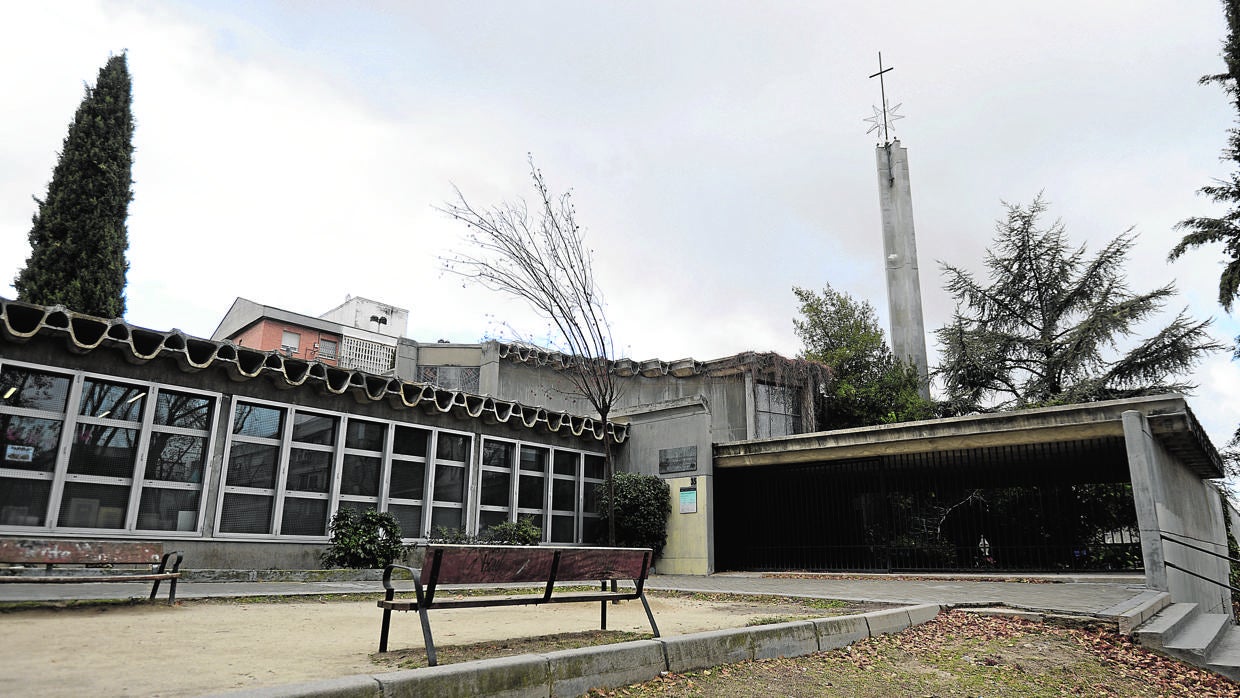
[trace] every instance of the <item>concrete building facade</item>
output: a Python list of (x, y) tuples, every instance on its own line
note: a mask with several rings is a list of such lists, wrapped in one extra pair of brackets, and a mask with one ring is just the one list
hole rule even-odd
[[(936, 473), (949, 473), (957, 490), (1022, 487), (1036, 495), (1057, 479), (1087, 489), (1100, 482), (1129, 498), (1119, 503), (1139, 532), (1139, 561), (1149, 585), (1213, 611), (1226, 603), (1226, 564), (1182, 543), (1226, 554), (1226, 539), (1219, 496), (1208, 481), (1222, 476), (1220, 459), (1181, 396), (1163, 396), (836, 431), (817, 432), (814, 397), (831, 375), (823, 368), (770, 354), (748, 353), (711, 361), (615, 361), (611, 367), (625, 387), (607, 425), (592, 417), (567, 380), (572, 358), (526, 346), (493, 342), (472, 345), (397, 341), (395, 375), (383, 375), (256, 349), (0, 299), (0, 536), (164, 539), (185, 550), (191, 567), (317, 567), (331, 513), (341, 508), (375, 508), (395, 514), (412, 542), (441, 526), (475, 532), (497, 522), (533, 517), (548, 543), (587, 544), (599, 519), (594, 491), (604, 478), (604, 434), (609, 434), (619, 470), (657, 475), (672, 487), (668, 545), (656, 566), (664, 573), (707, 574), (747, 559), (752, 570), (783, 549), (813, 554), (801, 568), (829, 569), (822, 552), (845, 545), (870, 555), (865, 569), (900, 569), (892, 542), (875, 539), (859, 527), (853, 540), (833, 541), (826, 534), (867, 522), (877, 504), (909, 497), (908, 482), (930, 482), (919, 496), (938, 497)], [(476, 370), (477, 391), (454, 390), (404, 377), (427, 367)], [(1098, 528), (1096, 539), (1070, 540), (1065, 559), (1113, 544), (1122, 532)], [(986, 528), (979, 553), (1002, 561), (1014, 544)], [(304, 317), (268, 319), (307, 327)], [(937, 522), (946, 540), (949, 518)]]

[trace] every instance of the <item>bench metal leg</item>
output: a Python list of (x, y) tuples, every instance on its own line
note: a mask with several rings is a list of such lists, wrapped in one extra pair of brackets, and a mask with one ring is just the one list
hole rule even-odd
[(391, 609), (384, 608), (383, 613), (383, 618), (381, 628), (381, 634), (379, 646), (379, 652), (384, 654), (387, 650), (391, 613)]
[(645, 595), (643, 592), (639, 597), (643, 605), (652, 629), (654, 637), (661, 637), (653, 615)]
[[(603, 631), (607, 629), (607, 600), (600, 601), (601, 613), (600, 627)], [(601, 591), (607, 591), (607, 583), (605, 579), (601, 583)]]
[(423, 632), (428, 661), (428, 666), (437, 666), (437, 656), (432, 637), (427, 611), (422, 607), (418, 610)]

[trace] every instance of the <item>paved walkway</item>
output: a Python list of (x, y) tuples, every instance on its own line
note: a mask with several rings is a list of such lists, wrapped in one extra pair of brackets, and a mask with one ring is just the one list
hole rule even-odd
[(830, 598), (845, 600), (912, 604), (935, 603), (942, 605), (1000, 605), (1047, 612), (1108, 616), (1116, 615), (1151, 596), (1140, 577), (1122, 578), (1111, 577), (1104, 581), (1070, 581), (1045, 583), (982, 581), (970, 581), (954, 578), (907, 580), (869, 576), (862, 578), (817, 577), (807, 578), (785, 578), (748, 574), (725, 574), (706, 577), (661, 575), (651, 577), (647, 584), (648, 589), (675, 589), (688, 591), (752, 593)]
[[(1145, 588), (1140, 577), (1114, 577), (1047, 583), (971, 581), (954, 578), (907, 580), (879, 576), (852, 578), (829, 577), (785, 578), (726, 573), (707, 576), (653, 575), (646, 584), (648, 589), (761, 594), (834, 598), (845, 600), (909, 604), (934, 603), (945, 605), (1000, 605), (1047, 612), (1112, 616), (1131, 608), (1153, 594)], [(229, 598), (255, 596), (376, 593), (383, 589), (378, 581), (283, 582), (207, 582), (182, 580), (178, 585), (177, 598)], [(127, 599), (148, 597), (150, 583), (126, 583), (38, 584), (0, 583), (0, 602)], [(160, 596), (166, 598), (166, 588), (161, 585)]]

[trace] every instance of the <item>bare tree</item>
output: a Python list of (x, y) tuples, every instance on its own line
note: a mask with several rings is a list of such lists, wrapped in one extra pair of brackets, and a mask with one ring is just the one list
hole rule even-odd
[[(445, 261), (445, 269), (488, 288), (522, 299), (554, 326), (562, 346), (556, 347), (568, 356), (566, 375), (572, 387), (572, 393), (586, 400), (597, 412), (603, 426), (608, 502), (614, 502), (614, 467), (611, 432), (607, 429), (609, 416), (622, 391), (616, 375), (610, 370), (614, 349), (602, 295), (596, 285), (592, 267), (592, 252), (585, 247), (569, 191), (554, 197), (548, 188), (542, 174), (530, 157), (530, 174), (537, 196), (533, 212), (522, 199), (482, 209), (473, 207), (457, 188), (457, 199), (438, 209), (468, 226), (472, 252), (456, 253)], [(608, 544), (615, 545), (615, 511), (608, 511)]]

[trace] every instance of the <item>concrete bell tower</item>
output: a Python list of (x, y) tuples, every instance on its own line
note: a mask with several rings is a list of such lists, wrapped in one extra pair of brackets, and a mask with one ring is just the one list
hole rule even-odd
[(893, 113), (900, 105), (888, 109), (882, 76), (893, 68), (883, 68), (879, 52), (879, 71), (869, 77), (879, 77), (883, 101), (882, 110), (875, 108), (875, 114), (867, 120), (874, 124), (870, 132), (881, 130), (882, 141), (876, 148), (876, 156), (890, 322), (890, 337), (893, 352), (898, 359), (914, 364), (922, 380), (919, 390), (923, 398), (929, 399), (928, 365), (912, 207), (907, 151), (898, 140), (890, 139), (890, 122), (901, 117)]

